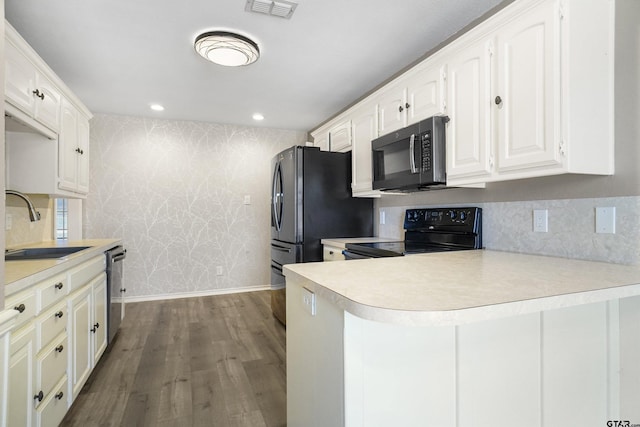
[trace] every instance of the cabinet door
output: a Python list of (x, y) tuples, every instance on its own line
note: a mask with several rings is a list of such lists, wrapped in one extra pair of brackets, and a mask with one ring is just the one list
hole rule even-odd
[(34, 118), (46, 126), (55, 131), (58, 132), (60, 125), (61, 94), (51, 81), (46, 78), (42, 74), (38, 74), (37, 81), (37, 88), (41, 96), (36, 98)]
[(498, 172), (541, 166), (561, 164), (560, 137), (556, 120), (559, 100), (559, 15), (556, 11), (556, 2), (544, 2), (499, 30), (497, 34), (497, 88), (492, 105), (497, 118), (499, 148), (498, 153)]
[(450, 57), (447, 62), (447, 82), (448, 86), (447, 101), (447, 112), (450, 118), (448, 125), (447, 142), (447, 181), (458, 178), (488, 176), (491, 172), (491, 134), (489, 101), (491, 81), (491, 39), (478, 42), (462, 49)]
[(378, 135), (382, 136), (396, 130), (406, 126), (406, 87), (393, 86), (387, 89), (383, 92), (378, 100)]
[(351, 121), (347, 120), (340, 123), (332, 127), (329, 131), (329, 142), (330, 150), (334, 152), (341, 152), (348, 151), (351, 147), (352, 142), (351, 127)]
[(35, 108), (35, 103), (36, 99), (33, 92), (35, 90), (36, 70), (32, 63), (11, 43), (5, 43), (5, 92), (6, 100), (15, 106), (27, 113), (32, 115)]
[(407, 114), (407, 123), (411, 124), (435, 115), (440, 115), (445, 113), (444, 108), (444, 96), (443, 67), (437, 64), (434, 64), (420, 70), (407, 81), (407, 105), (405, 105)]
[(107, 347), (107, 322), (106, 299), (106, 276), (102, 275), (93, 281), (92, 290), (93, 314), (93, 341), (92, 366), (95, 366)]
[(62, 105), (61, 124), (61, 131), (59, 137), (59, 167), (58, 171), (59, 175), (59, 180), (58, 185), (60, 189), (75, 191), (77, 187), (77, 159), (79, 155), (78, 148), (78, 115), (74, 106), (64, 100)]
[(92, 334), (90, 330), (92, 327), (91, 305), (92, 291), (91, 287), (87, 287), (71, 299), (69, 309), (69, 330), (71, 330), (71, 342), (72, 346), (70, 377), (71, 395), (74, 400), (76, 398), (89, 375), (91, 370), (92, 354), (91, 343), (90, 339)]
[(78, 113), (78, 123), (77, 130), (78, 146), (81, 150), (79, 155), (77, 157), (77, 186), (76, 191), (80, 193), (88, 193), (89, 189), (89, 149), (90, 129), (88, 120)]
[(13, 337), (10, 350), (8, 384), (10, 392), (7, 397), (7, 426), (28, 427), (32, 426), (32, 422), (34, 403), (34, 358), (35, 354), (34, 343), (35, 334), (34, 329), (32, 325)]
[(376, 105), (366, 105), (353, 112), (352, 125), (352, 190), (353, 196), (379, 196), (381, 192), (372, 190), (372, 156), (371, 141), (376, 138)]
[(324, 130), (319, 132), (313, 136), (314, 141), (314, 145), (315, 147), (319, 147), (321, 151), (330, 151), (329, 140), (329, 138), (328, 131)]

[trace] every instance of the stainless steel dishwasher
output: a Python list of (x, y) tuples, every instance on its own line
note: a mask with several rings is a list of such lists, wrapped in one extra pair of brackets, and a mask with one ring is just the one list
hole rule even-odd
[(107, 288), (107, 321), (108, 344), (111, 343), (117, 332), (124, 314), (124, 302), (123, 293), (127, 291), (124, 286), (123, 275), (123, 261), (126, 257), (126, 249), (122, 246), (117, 246), (105, 252), (106, 258)]

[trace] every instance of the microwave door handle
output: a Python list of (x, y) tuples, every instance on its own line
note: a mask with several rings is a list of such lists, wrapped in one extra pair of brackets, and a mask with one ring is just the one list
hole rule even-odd
[(418, 171), (416, 167), (415, 154), (415, 134), (412, 134), (410, 138), (409, 148), (409, 152), (411, 172), (413, 174), (418, 173)]

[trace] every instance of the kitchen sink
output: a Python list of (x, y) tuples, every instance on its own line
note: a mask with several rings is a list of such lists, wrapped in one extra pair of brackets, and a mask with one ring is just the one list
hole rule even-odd
[(77, 252), (90, 248), (90, 246), (77, 246), (75, 247), (62, 247), (40, 248), (28, 248), (12, 250), (7, 250), (5, 253), (5, 261), (51, 259), (62, 258)]

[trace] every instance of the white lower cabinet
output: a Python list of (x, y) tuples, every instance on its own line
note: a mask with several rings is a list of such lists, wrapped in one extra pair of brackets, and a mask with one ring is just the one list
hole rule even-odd
[(9, 391), (7, 405), (7, 426), (16, 427), (31, 427), (33, 419), (35, 380), (34, 370), (35, 354), (35, 330), (31, 324), (12, 334), (10, 349), (8, 383)]
[(7, 297), (5, 308), (20, 311), (10, 339), (7, 414), (7, 427), (29, 427), (58, 426), (72, 402), (105, 350), (107, 345), (106, 322), (106, 290), (105, 257), (101, 254), (83, 264), (38, 283), (25, 291)]
[(57, 427), (65, 416), (68, 408), (68, 400), (66, 394), (67, 382), (67, 378), (66, 376), (57, 383), (49, 397), (43, 401), (36, 411), (36, 421), (38, 426), (43, 427)]
[(106, 325), (106, 274), (101, 274), (84, 287), (77, 291), (69, 301), (69, 309), (71, 321), (72, 346), (73, 352), (70, 362), (70, 371), (69, 392), (73, 399), (76, 398), (91, 372), (104, 352), (107, 344)]

